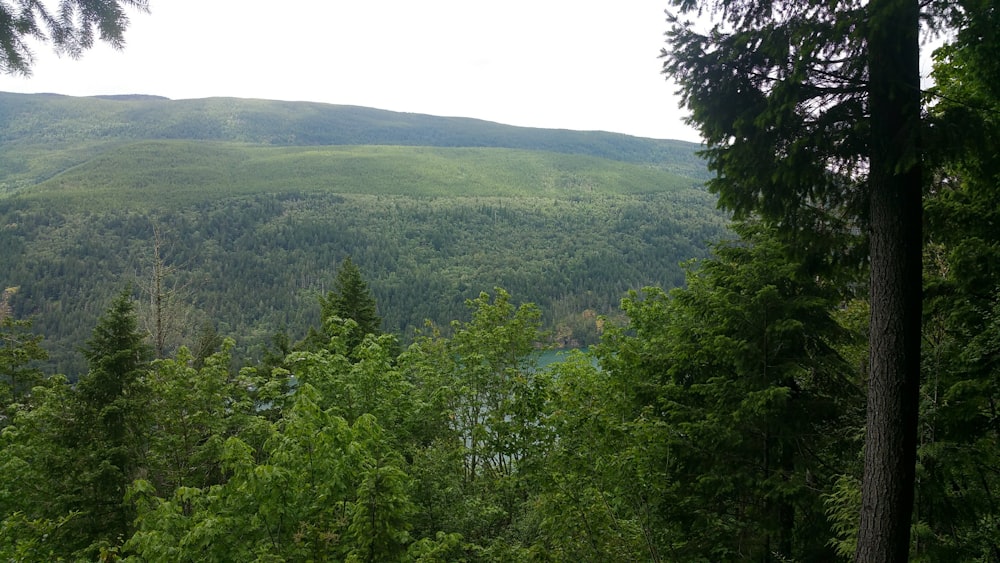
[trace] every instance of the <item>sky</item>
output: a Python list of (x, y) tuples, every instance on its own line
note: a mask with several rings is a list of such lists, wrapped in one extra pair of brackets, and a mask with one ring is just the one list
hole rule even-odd
[(580, 130), (600, 130), (661, 139), (700, 140), (693, 128), (684, 124), (675, 86), (661, 73), (660, 49), (665, 46), (665, 0), (507, 0), (503, 2), (459, 0), (150, 0), (151, 13), (132, 13), (124, 51), (98, 44), (78, 60), (55, 55), (47, 45), (37, 45), (31, 78), (0, 75), (0, 91), (29, 93), (48, 92), (78, 96), (109, 94), (148, 94), (180, 99), (226, 96), (344, 104), (443, 116), (471, 117), (513, 125)]

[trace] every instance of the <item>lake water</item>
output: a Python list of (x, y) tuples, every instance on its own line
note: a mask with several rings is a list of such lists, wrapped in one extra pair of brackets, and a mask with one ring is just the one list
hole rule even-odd
[(589, 350), (586, 347), (582, 348), (570, 348), (554, 350), (547, 350), (538, 355), (537, 368), (542, 370), (551, 364), (562, 361), (567, 355), (576, 350), (586, 353)]

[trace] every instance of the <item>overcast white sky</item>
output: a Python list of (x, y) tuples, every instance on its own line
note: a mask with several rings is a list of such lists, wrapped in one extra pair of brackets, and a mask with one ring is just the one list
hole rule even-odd
[(509, 0), (502, 2), (462, 0), (151, 0), (151, 14), (133, 14), (125, 49), (117, 52), (101, 44), (78, 60), (55, 56), (47, 46), (38, 46), (31, 78), (0, 75), (0, 92), (52, 92), (70, 95), (151, 93), (175, 99), (228, 96), (350, 104), (399, 111), (478, 118), (515, 125), (583, 130), (603, 130), (647, 137), (698, 141), (697, 132), (683, 124), (674, 86), (660, 73), (659, 53), (666, 29), (663, 0)]

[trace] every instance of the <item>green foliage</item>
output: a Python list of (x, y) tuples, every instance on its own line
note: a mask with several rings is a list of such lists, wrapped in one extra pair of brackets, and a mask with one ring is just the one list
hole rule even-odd
[(395, 336), (369, 334), (353, 349), (347, 348), (359, 328), (353, 320), (342, 320), (335, 316), (326, 324), (332, 336), (326, 347), (313, 352), (303, 351), (290, 353), (285, 363), (299, 382), (314, 386), (321, 393), (321, 406), (353, 423), (366, 414), (372, 415), (391, 428), (396, 428), (399, 421), (408, 417), (409, 406), (405, 400), (409, 390), (409, 384), (394, 364), (393, 352), (397, 346)]
[(31, 333), (31, 320), (18, 320), (0, 313), (0, 429), (10, 422), (13, 404), (27, 402), (30, 398), (31, 389), (43, 381), (42, 371), (36, 365), (38, 361), (47, 359), (47, 354), (40, 344), (43, 336)]
[(657, 290), (631, 295), (622, 304), (630, 319), (629, 332), (614, 332), (604, 356), (605, 367), (621, 379), (632, 433), (648, 440), (632, 463), (639, 467), (659, 468), (657, 474), (637, 477), (655, 486), (656, 493), (646, 502), (661, 524), (652, 528), (667, 531), (658, 550), (678, 558), (774, 557), (813, 560), (830, 557), (826, 543), (831, 534), (823, 512), (820, 483), (828, 482), (844, 453), (858, 445), (841, 437), (849, 414), (857, 415), (861, 393), (849, 384), (849, 369), (832, 345), (847, 336), (829, 315), (839, 298), (838, 291), (809, 274), (768, 231), (743, 226), (741, 243), (717, 246), (715, 258), (703, 262), (688, 275), (688, 287), (667, 294)]
[(54, 377), (33, 389), (31, 407), (15, 410), (11, 423), (0, 435), (0, 512), (4, 520), (0, 530), (0, 550), (7, 558), (19, 554), (38, 554), (38, 559), (49, 560), (72, 559), (73, 552), (90, 544), (90, 538), (81, 533), (79, 491), (74, 479), (83, 468), (71, 434), (77, 422), (74, 406), (74, 391), (64, 378)]
[(41, 518), (29, 521), (22, 512), (16, 512), (7, 516), (0, 524), (0, 557), (10, 561), (65, 561), (59, 554), (59, 550), (55, 544), (61, 528), (77, 515), (69, 514), (54, 520)]
[(322, 328), (318, 330), (311, 328), (309, 334), (299, 347), (312, 350), (328, 346), (333, 335), (328, 324), (348, 320), (355, 324), (344, 336), (348, 353), (353, 355), (355, 349), (368, 334), (376, 336), (381, 334), (382, 318), (378, 315), (375, 300), (369, 287), (363, 278), (359, 269), (348, 256), (340, 263), (334, 282), (334, 289), (319, 298)]
[(423, 538), (411, 544), (408, 548), (405, 560), (417, 563), (447, 563), (456, 562), (460, 563), (468, 561), (463, 552), (464, 548), (460, 534), (439, 532), (434, 539), (428, 538)]
[(235, 436), (226, 440), (219, 457), (228, 478), (221, 484), (204, 487), (178, 487), (168, 500), (155, 496), (153, 487), (143, 480), (135, 483), (129, 497), (138, 505), (138, 530), (125, 547), (145, 558), (177, 557), (182, 553), (198, 553), (203, 560), (341, 560), (376, 561), (397, 559), (406, 549), (408, 523), (412, 511), (406, 492), (409, 486), (403, 462), (390, 448), (381, 428), (370, 415), (364, 415), (352, 425), (318, 406), (319, 394), (308, 384), (301, 384), (286, 419), (267, 430), (268, 437), (259, 452)]
[(0, 74), (30, 74), (33, 57), (29, 44), (33, 41), (50, 41), (57, 51), (75, 57), (93, 45), (95, 35), (114, 47), (119, 48), (124, 45), (124, 35), (128, 22), (126, 8), (136, 8), (143, 11), (147, 10), (147, 0), (118, 0), (110, 2), (93, 2), (86, 0), (60, 0), (54, 11), (47, 3), (22, 1), (0, 7)]
[(557, 561), (597, 561), (658, 560), (660, 546), (654, 538), (669, 534), (660, 521), (651, 520), (650, 503), (656, 503), (663, 475), (657, 470), (659, 446), (650, 440), (650, 427), (641, 420), (635, 420), (623, 377), (594, 365), (592, 357), (577, 353), (552, 366), (552, 390), (543, 422), (550, 433), (544, 464), (537, 468), (532, 505), (544, 551)]
[(433, 330), (424, 335), (399, 358), (413, 382), (416, 408), (413, 417), (417, 450), (412, 454), (413, 475), (421, 477), (414, 499), (423, 517), (414, 528), (427, 536), (437, 530), (460, 532), (467, 541), (488, 550), (519, 549), (531, 541), (522, 528), (532, 485), (528, 477), (541, 461), (548, 437), (540, 422), (548, 395), (549, 379), (535, 368), (537, 346), (544, 336), (539, 332), (540, 312), (531, 304), (515, 305), (506, 291), (498, 288), (494, 296), (484, 293), (467, 303), (473, 317), (467, 322), (454, 322), (450, 339)]
[[(946, 556), (958, 556), (968, 559), (992, 560), (1000, 551), (1000, 538), (992, 521), (997, 501), (995, 492), (1000, 484), (992, 468), (1000, 464), (995, 403), (1000, 393), (997, 383), (997, 359), (1000, 349), (997, 334), (1000, 309), (993, 298), (978, 294), (949, 275), (947, 280), (929, 278), (935, 293), (925, 327), (924, 369), (926, 376), (921, 395), (921, 441), (919, 455), (915, 537), (916, 541), (915, 559), (931, 561)], [(948, 293), (938, 293), (945, 286), (951, 286)], [(953, 298), (958, 303), (953, 307), (947, 307)]]
[(468, 301), (467, 306), (473, 311), (470, 323), (453, 323), (454, 334), (446, 348), (448, 354), (455, 358), (453, 378), (449, 383), (454, 393), (449, 407), (455, 418), (454, 430), (466, 446), (465, 479), (470, 482), (485, 476), (498, 480), (511, 475), (520, 458), (526, 454), (533, 440), (528, 425), (537, 415), (538, 404), (534, 400), (535, 386), (541, 383), (534, 375), (533, 360), (536, 344), (542, 340), (539, 333), (540, 311), (532, 305), (513, 306), (506, 290), (497, 288), (495, 300), (484, 292), (477, 299)]
[(181, 487), (202, 487), (221, 481), (222, 475), (218, 464), (225, 436), (239, 433), (249, 423), (247, 419), (253, 406), (248, 399), (245, 387), (248, 382), (243, 377), (234, 377), (230, 371), (231, 351), (236, 343), (226, 339), (220, 351), (207, 357), (198, 368), (191, 353), (183, 346), (177, 353), (176, 358), (159, 360), (154, 363), (146, 382), (148, 399), (142, 406), (147, 424), (147, 442), (144, 454), (144, 477), (160, 492), (165, 494)]
[(407, 531), (410, 526), (409, 521), (414, 510), (407, 493), (409, 486), (409, 477), (403, 470), (404, 462), (400, 456), (386, 447), (383, 432), (372, 415), (364, 415), (358, 419), (353, 428), (357, 435), (356, 439), (365, 450), (365, 454), (359, 463), (359, 474), (360, 482), (357, 487), (357, 499), (351, 512), (348, 533), (353, 540), (354, 546), (347, 555), (346, 561), (372, 563), (398, 559), (409, 540)]
[(931, 561), (946, 558), (990, 561), (1000, 559), (1000, 536), (996, 533), (997, 474), (992, 468), (1000, 464), (995, 406), (998, 395), (997, 381), (997, 289), (1000, 285), (1000, 242), (995, 227), (998, 211), (995, 189), (1000, 178), (1000, 162), (996, 154), (1000, 93), (993, 78), (997, 76), (997, 12), (992, 3), (966, 2), (956, 16), (957, 34), (935, 54), (933, 95), (938, 98), (930, 113), (929, 143), (938, 174), (927, 200), (928, 241), (925, 247), (924, 379), (921, 391), (921, 422), (913, 559)]
[(824, 502), (834, 536), (830, 543), (840, 557), (845, 560), (851, 557), (857, 549), (857, 540), (858, 528), (857, 515), (861, 509), (861, 484), (859, 480), (842, 475), (836, 482), (832, 490), (824, 496)]

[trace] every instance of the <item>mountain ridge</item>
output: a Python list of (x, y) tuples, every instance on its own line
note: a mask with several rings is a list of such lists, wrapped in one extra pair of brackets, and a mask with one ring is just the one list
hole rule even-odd
[[(208, 98), (172, 100), (157, 96), (136, 94), (77, 97), (54, 94), (16, 94), (0, 92), (0, 193), (15, 191), (45, 180), (112, 147), (133, 141), (175, 139), (233, 142), (269, 146), (394, 145), (407, 146), (510, 148), (590, 156), (649, 166), (701, 180), (709, 178), (703, 161), (695, 154), (701, 145), (682, 141), (650, 139), (600, 131), (580, 131), (512, 126), (473, 118), (433, 116), (346, 105), (236, 98)], [(27, 170), (20, 164), (26, 160), (35, 163)], [(62, 151), (58, 158), (51, 157), (54, 150)]]

